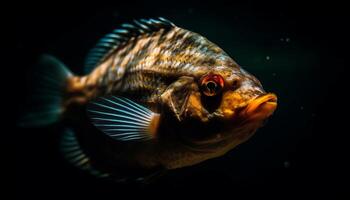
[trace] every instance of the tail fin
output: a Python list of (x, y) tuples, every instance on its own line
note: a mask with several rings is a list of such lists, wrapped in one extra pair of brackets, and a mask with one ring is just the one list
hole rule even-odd
[(28, 105), (26, 109), (25, 114), (21, 117), (19, 121), (19, 125), (23, 127), (32, 127), (48, 125), (56, 122), (60, 119), (62, 112), (63, 89), (64, 89), (66, 81), (68, 77), (72, 76), (72, 74), (64, 64), (57, 59), (52, 56), (48, 55), (43, 55), (39, 61), (39, 64), (37, 68), (37, 73), (33, 77), (34, 86), (33, 90), (30, 94), (28, 101)]

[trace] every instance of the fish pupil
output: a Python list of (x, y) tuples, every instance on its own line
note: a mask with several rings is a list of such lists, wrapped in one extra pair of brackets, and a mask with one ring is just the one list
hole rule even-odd
[(219, 107), (220, 103), (221, 96), (219, 93), (222, 88), (220, 84), (219, 86), (220, 83), (216, 82), (216, 80), (206, 80), (202, 86), (203, 86), (203, 92), (204, 94), (201, 99), (203, 105), (207, 110), (209, 113), (213, 112)]
[(216, 92), (218, 88), (217, 89), (217, 84), (215, 82), (211, 81), (209, 81), (206, 85), (209, 91), (209, 93), (214, 94), (212, 93), (216, 93)]
[(223, 78), (220, 75), (210, 74), (201, 78), (200, 84), (201, 82), (202, 91), (204, 94), (205, 95), (210, 97), (212, 96), (216, 96), (220, 91), (223, 88), (224, 84)]

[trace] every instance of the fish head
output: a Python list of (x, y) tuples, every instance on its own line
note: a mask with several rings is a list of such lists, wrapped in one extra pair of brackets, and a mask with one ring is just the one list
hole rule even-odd
[[(207, 109), (211, 109), (211, 118), (217, 118), (223, 121), (226, 121), (231, 124), (234, 122), (247, 123), (252, 122), (256, 123), (264, 121), (271, 116), (277, 107), (277, 96), (273, 93), (269, 93), (264, 90), (260, 81), (254, 76), (239, 66), (229, 68), (227, 67), (218, 67), (212, 72), (203, 76), (206, 77), (214, 76), (211, 74), (216, 74), (223, 80), (223, 84), (219, 88), (219, 93), (215, 92), (216, 100), (212, 100), (210, 95), (206, 95), (203, 91), (203, 100), (202, 101)], [(202, 91), (208, 90), (208, 81), (204, 81), (203, 77), (200, 83), (204, 88)], [(216, 87), (215, 83), (210, 83)], [(210, 108), (213, 104), (215, 108)]]
[(175, 129), (180, 135), (192, 144), (209, 144), (227, 140), (235, 141), (234, 143), (238, 144), (248, 139), (273, 113), (277, 106), (277, 95), (265, 92), (259, 80), (238, 65), (231, 62), (230, 66), (211, 66), (200, 72), (193, 77), (183, 77), (173, 84), (170, 87), (163, 95), (169, 97), (164, 99), (170, 109), (176, 117), (178, 122)]

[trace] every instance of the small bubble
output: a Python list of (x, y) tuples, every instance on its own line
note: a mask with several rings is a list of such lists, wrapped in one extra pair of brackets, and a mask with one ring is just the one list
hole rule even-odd
[(135, 180), (137, 181), (143, 181), (145, 179), (142, 177), (140, 177)]
[(278, 75), (276, 73), (272, 73), (272, 76), (276, 77), (274, 76)]
[(270, 60), (270, 56), (266, 56), (266, 60)]
[(304, 110), (304, 107), (302, 106), (301, 105), (300, 110)]
[(289, 168), (290, 166), (290, 162), (288, 161), (284, 161), (284, 163), (283, 164), (285, 168)]
[(284, 38), (280, 38), (280, 41), (283, 42), (284, 42), (288, 43), (292, 40), (288, 37)]
[(192, 14), (193, 13), (193, 9), (191, 8), (189, 8), (188, 11), (189, 14)]

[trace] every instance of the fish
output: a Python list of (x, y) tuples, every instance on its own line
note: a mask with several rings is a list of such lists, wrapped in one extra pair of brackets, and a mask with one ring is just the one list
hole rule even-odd
[(32, 79), (38, 83), (31, 95), (30, 109), (21, 117), (20, 124), (24, 127), (37, 127), (50, 125), (56, 123), (64, 123), (64, 128), (60, 144), (61, 152), (66, 159), (75, 166), (97, 177), (122, 181), (137, 180), (142, 181), (151, 180), (164, 172), (194, 165), (210, 159), (222, 156), (253, 136), (254, 134), (274, 112), (277, 107), (277, 98), (276, 94), (265, 91), (258, 79), (247, 71), (218, 46), (199, 34), (179, 27), (167, 19), (161, 17), (149, 19), (142, 19), (123, 24), (99, 40), (95, 47), (90, 50), (85, 61), (84, 75), (75, 75), (61, 61), (50, 55), (42, 55), (38, 65), (38, 75)]

